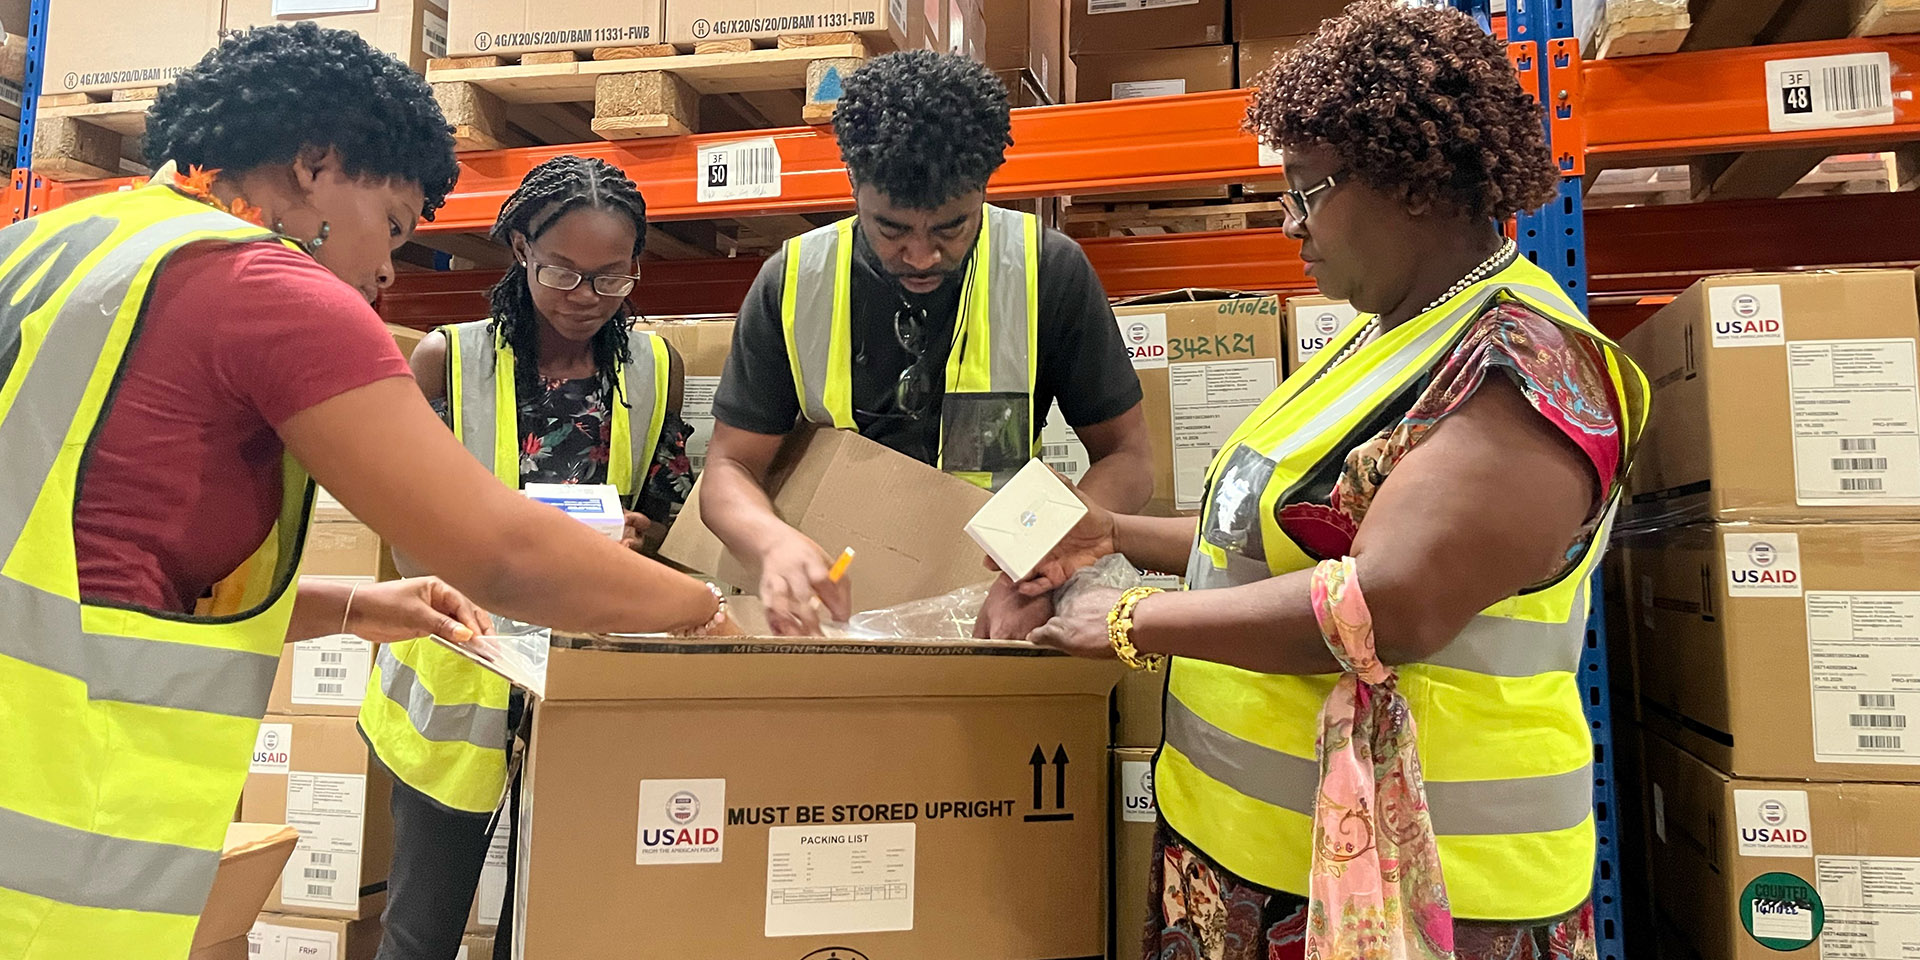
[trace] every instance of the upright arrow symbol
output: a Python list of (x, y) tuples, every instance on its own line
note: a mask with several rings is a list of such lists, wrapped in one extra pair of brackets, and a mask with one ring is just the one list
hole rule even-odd
[(1064, 744), (1058, 744), (1052, 760), (1056, 768), (1056, 809), (1065, 809), (1065, 797), (1067, 778), (1067, 766), (1069, 759), (1064, 750)]
[(1047, 763), (1047, 758), (1041, 747), (1037, 744), (1029, 761), (1032, 767), (1033, 783), (1033, 807), (1037, 810), (1042, 808), (1044, 799), (1043, 792), (1043, 770)]

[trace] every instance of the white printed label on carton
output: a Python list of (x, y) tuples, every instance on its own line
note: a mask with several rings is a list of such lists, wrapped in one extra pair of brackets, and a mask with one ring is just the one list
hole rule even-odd
[(909, 822), (844, 826), (776, 827), (769, 829), (765, 937), (813, 936), (912, 930), (914, 925), (916, 824)]
[(1765, 75), (1769, 131), (1776, 132), (1887, 125), (1895, 123), (1894, 98), (1890, 57), (1886, 52), (1867, 53), (1768, 61), (1765, 65)]
[(354, 635), (334, 635), (299, 642), (293, 645), (290, 701), (295, 704), (314, 705), (359, 705), (363, 700), (371, 669), (373, 644)]
[(1781, 290), (1777, 283), (1733, 286), (1716, 286), (1708, 289), (1709, 319), (1712, 326), (1712, 344), (1715, 348), (1734, 347), (1775, 346), (1785, 344), (1784, 317)]
[(339, 932), (285, 926), (256, 920), (248, 934), (249, 960), (338, 960), (340, 953)]
[(1186, 82), (1184, 78), (1119, 82), (1111, 84), (1111, 100), (1121, 100), (1161, 96), (1180, 95), (1186, 93)]
[(696, 475), (703, 470), (715, 423), (712, 408), (721, 378), (716, 376), (689, 376), (684, 377), (683, 403), (680, 417), (694, 429), (686, 444), (688, 456)]
[(1347, 303), (1332, 303), (1295, 308), (1294, 313), (1295, 364), (1300, 365), (1309, 361), (1356, 318), (1358, 310)]
[(1813, 914), (1811, 909), (1801, 904), (1775, 901), (1761, 901), (1754, 904), (1750, 928), (1752, 937), (1788, 941), (1808, 941), (1814, 938)]
[(292, 735), (292, 725), (285, 723), (262, 723), (257, 730), (255, 744), (249, 772), (255, 774), (286, 774), (289, 770)]
[(286, 822), (300, 832), (298, 845), (282, 873), (282, 901), (289, 905), (346, 909), (356, 908), (360, 898), (360, 865), (364, 827), (366, 775), (293, 772), (288, 775), (286, 799)]
[(639, 789), (638, 831), (636, 864), (643, 865), (722, 863), (726, 815), (724, 779), (694, 779), (689, 780), (642, 780)]
[(422, 47), (424, 53), (430, 58), (438, 59), (447, 57), (449, 29), (447, 19), (430, 8), (423, 12)]
[(1122, 761), (1120, 765), (1120, 782), (1118, 786), (1122, 802), (1122, 818), (1124, 822), (1155, 822), (1157, 818), (1156, 802), (1153, 784), (1153, 764), (1149, 761)]
[(1908, 339), (1797, 341), (1787, 345), (1797, 503), (1802, 506), (1891, 505), (1920, 505), (1920, 371), (1916, 367), (1915, 341)]
[(1074, 430), (1066, 421), (1056, 401), (1051, 408), (1041, 431), (1042, 449), (1041, 458), (1047, 465), (1076, 483), (1082, 478), (1090, 467), (1090, 455)]
[(1825, 928), (1819, 942), (1822, 960), (1901, 960), (1920, 956), (1920, 858), (1864, 857), (1821, 857), (1816, 859), (1816, 883), (1825, 909)]
[(1117, 325), (1124, 345), (1136, 370), (1163, 369), (1168, 366), (1168, 354), (1167, 314), (1163, 313), (1116, 316)]
[(1808, 797), (1805, 791), (1753, 790), (1735, 790), (1736, 821), (1739, 838), (1739, 854), (1743, 856), (1785, 858), (1808, 858), (1814, 854), (1811, 839), (1812, 828)]
[(1764, 535), (1724, 534), (1723, 545), (1730, 597), (1799, 597), (1803, 593), (1798, 535), (1794, 533)]
[(1813, 707), (1814, 760), (1833, 763), (1875, 763), (1920, 765), (1920, 744), (1908, 730), (1913, 717), (1920, 712), (1920, 592), (1840, 592), (1807, 591), (1805, 599)]
[(1177, 364), (1169, 368), (1173, 473), (1176, 509), (1199, 510), (1205, 493), (1205, 475), (1209, 464), (1231, 434), (1278, 385), (1277, 360), (1255, 359)]
[(898, 29), (905, 29), (908, 17), (906, 0), (889, 0), (888, 9), (892, 24)]
[(1200, 0), (1087, 0), (1088, 14), (1104, 14), (1137, 11), (1179, 6), (1197, 5)]
[(503, 810), (496, 822), (476, 891), (478, 919), (481, 925), (497, 927), (503, 908), (508, 866), (508, 845), (511, 819)]
[(747, 140), (699, 147), (696, 157), (696, 200), (700, 203), (778, 197), (782, 191), (782, 165), (777, 146), (771, 137)]
[(327, 14), (374, 12), (377, 8), (377, 0), (272, 0), (272, 12), (275, 17), (320, 15)]
[(1653, 824), (1656, 837), (1663, 843), (1667, 842), (1667, 828), (1663, 788), (1656, 783), (1651, 786), (1653, 813)]

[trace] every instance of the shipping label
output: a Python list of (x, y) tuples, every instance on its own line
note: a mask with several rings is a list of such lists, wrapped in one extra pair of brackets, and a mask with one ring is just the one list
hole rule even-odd
[(1740, 856), (1784, 858), (1809, 858), (1813, 856), (1812, 826), (1807, 793), (1803, 791), (1734, 790)]
[(360, 901), (362, 841), (364, 828), (366, 775), (293, 772), (288, 775), (286, 800), (287, 822), (301, 833), (296, 849), (282, 873), (282, 901), (289, 905), (353, 910)]
[(290, 701), (295, 704), (314, 705), (357, 706), (362, 702), (368, 682), (373, 656), (373, 645), (368, 641), (352, 635), (337, 635), (301, 641), (293, 645)]
[(1184, 78), (1119, 82), (1111, 85), (1111, 100), (1120, 100), (1185, 94), (1186, 90), (1186, 82)]
[(1920, 373), (1917, 369), (1914, 339), (1882, 339), (1874, 340), (1797, 341), (1787, 345), (1797, 503), (1802, 506), (1891, 505), (1920, 505)]
[(703, 471), (714, 428), (713, 404), (721, 378), (716, 376), (697, 376), (689, 375), (684, 378), (683, 401), (681, 417), (694, 429), (687, 442), (688, 456), (696, 475)]
[(762, 138), (699, 147), (696, 156), (696, 202), (701, 203), (779, 197), (782, 192), (782, 166), (777, 146), (772, 138)]
[(1332, 303), (1294, 309), (1294, 346), (1296, 367), (1309, 361), (1358, 316), (1358, 310), (1347, 303)]
[(422, 46), (423, 51), (429, 58), (438, 59), (447, 57), (449, 31), (447, 19), (434, 10), (430, 8), (423, 11)]
[(286, 774), (289, 770), (291, 747), (291, 723), (262, 723), (256, 732), (256, 741), (249, 772), (256, 774)]
[(1120, 765), (1120, 782), (1118, 786), (1122, 801), (1122, 818), (1124, 822), (1155, 822), (1157, 818), (1156, 798), (1153, 783), (1153, 765), (1151, 761), (1122, 761)]
[(638, 829), (636, 865), (723, 863), (724, 832), (727, 822), (725, 779), (690, 779), (686, 780), (642, 780), (639, 789)]
[(1709, 317), (1712, 327), (1712, 345), (1716, 348), (1736, 347), (1777, 346), (1785, 343), (1784, 318), (1781, 290), (1777, 284), (1717, 286), (1708, 289)]
[(1920, 745), (1908, 731), (1912, 717), (1920, 713), (1920, 592), (1842, 592), (1808, 591), (1805, 600), (1812, 688), (1814, 751), (1817, 762), (1920, 764)]
[(1091, 466), (1090, 455), (1071, 426), (1066, 421), (1056, 401), (1053, 405), (1041, 432), (1042, 448), (1041, 459), (1050, 467), (1077, 484)]
[(1920, 956), (1920, 858), (1862, 857), (1821, 857), (1816, 860), (1816, 878), (1825, 908), (1826, 925), (1820, 940), (1821, 960), (1906, 960)]
[(1798, 597), (1803, 593), (1798, 535), (1793, 533), (1764, 535), (1724, 534), (1723, 544), (1728, 583), (1728, 594), (1732, 597)]
[(248, 960), (340, 960), (339, 934), (335, 931), (315, 930), (256, 921), (248, 933)]
[(912, 930), (914, 921), (916, 828), (915, 823), (879, 823), (860, 826), (802, 826), (770, 828), (768, 835), (766, 937), (811, 936)]
[(1895, 123), (1890, 56), (1884, 52), (1767, 61), (1765, 75), (1769, 130), (1775, 132), (1887, 125)]
[(1173, 474), (1176, 509), (1197, 511), (1203, 503), (1208, 465), (1231, 434), (1278, 385), (1278, 361), (1270, 359), (1201, 362), (1179, 364), (1169, 367)]

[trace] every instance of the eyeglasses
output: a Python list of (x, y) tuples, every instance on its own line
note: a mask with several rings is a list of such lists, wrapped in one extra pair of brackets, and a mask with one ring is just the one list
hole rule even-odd
[(1340, 175), (1336, 174), (1328, 177), (1314, 185), (1303, 189), (1290, 189), (1283, 192), (1279, 198), (1284, 214), (1291, 220), (1304, 223), (1310, 214), (1309, 198), (1335, 186), (1340, 182)]
[(934, 390), (934, 373), (926, 364), (926, 329), (928, 314), (925, 309), (902, 304), (894, 316), (894, 330), (898, 344), (912, 359), (896, 383), (895, 394), (896, 406), (909, 418), (917, 419), (926, 413)]
[(616, 274), (585, 274), (568, 268), (547, 264), (542, 264), (529, 260), (534, 280), (543, 286), (560, 291), (573, 291), (583, 282), (590, 282), (593, 292), (604, 297), (624, 297), (632, 291), (640, 277)]

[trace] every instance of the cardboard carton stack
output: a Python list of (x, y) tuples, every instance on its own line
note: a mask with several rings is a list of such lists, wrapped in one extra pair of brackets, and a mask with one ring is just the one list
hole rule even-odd
[(1824, 956), (1891, 956), (1920, 945), (1908, 920), (1920, 906), (1920, 875), (1904, 810), (1920, 802), (1920, 741), (1908, 727), (1920, 712), (1920, 575), (1912, 562), (1920, 542), (1920, 402), (1914, 274), (1878, 270), (1722, 277), (1701, 281), (1624, 340), (1654, 385), (1654, 414), (1633, 482), (1614, 579), (1626, 586), (1625, 635), (1633, 651), (1645, 730), (1647, 840), (1659, 937), (1706, 960), (1758, 957), (1819, 942)]
[(1065, 7), (1056, 0), (985, 0), (986, 62), (1007, 86), (1015, 107), (1064, 102), (1066, 72), (1065, 35)]
[(684, 367), (684, 386), (680, 416), (695, 429), (686, 446), (696, 475), (704, 469), (706, 452), (713, 430), (712, 404), (730, 352), (735, 323), (732, 319), (649, 320), (638, 324), (638, 328), (659, 334), (669, 342), (680, 356)]
[(1290, 377), (1354, 320), (1358, 311), (1347, 302), (1319, 296), (1290, 297), (1286, 303), (1284, 340), (1286, 344), (1285, 371)]

